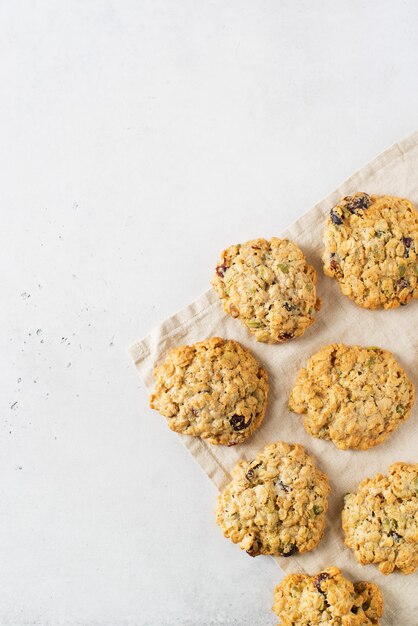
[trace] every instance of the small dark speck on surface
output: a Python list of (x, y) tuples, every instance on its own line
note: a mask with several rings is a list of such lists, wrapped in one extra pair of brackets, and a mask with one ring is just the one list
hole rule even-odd
[(34, 379), (33, 382), (35, 384), (37, 384), (38, 380), (37, 382), (37, 379)]
[(67, 367), (68, 368), (72, 367), (71, 366), (71, 362), (68, 362)]
[(43, 345), (44, 341), (43, 338), (42, 340), (41, 338), (40, 343), (42, 343)]
[(18, 383), (22, 382), (22, 378), (19, 377), (17, 380), (17, 384)]
[(36, 330), (36, 333), (38, 336), (42, 334), (42, 328), (41, 330), (40, 328)]
[(113, 347), (114, 345), (114, 340), (115, 336), (113, 336), (109, 344), (110, 347)]
[(41, 284), (38, 284), (38, 289), (42, 289), (43, 288)]
[(21, 293), (22, 300), (23, 299), (25, 300), (31, 297), (31, 293), (30, 295), (28, 292), (25, 292)]
[(12, 410), (16, 410), (18, 406), (18, 402), (16, 400), (12, 405), (11, 403), (10, 409)]

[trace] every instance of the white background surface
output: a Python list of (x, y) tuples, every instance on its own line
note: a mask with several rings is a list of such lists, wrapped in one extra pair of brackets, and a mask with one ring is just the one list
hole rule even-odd
[(229, 244), (257, 236), (275, 235), (369, 159), (417, 127), (418, 4), (414, 1), (256, 0), (22, 1), (0, 2), (1, 270), (0, 611), (0, 625), (105, 625), (172, 626), (268, 625), (278, 623), (270, 610), (273, 589), (281, 572), (268, 557), (251, 558), (223, 538), (212, 517), (216, 491), (160, 416), (147, 408), (148, 399), (125, 350), (157, 323), (206, 289), (220, 251)]

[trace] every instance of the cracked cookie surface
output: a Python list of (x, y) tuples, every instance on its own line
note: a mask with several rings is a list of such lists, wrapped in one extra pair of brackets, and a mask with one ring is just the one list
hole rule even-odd
[(391, 574), (396, 568), (405, 574), (413, 573), (418, 565), (418, 464), (410, 464), (399, 462), (390, 466), (387, 475), (378, 474), (374, 479), (367, 479), (360, 483), (356, 492), (345, 495), (342, 522), (345, 538), (345, 544), (353, 550), (358, 561), (362, 564), (377, 564), (382, 574)]
[(415, 396), (414, 386), (391, 353), (376, 347), (349, 346), (342, 344), (332, 344), (321, 349), (309, 359), (306, 366), (299, 373), (289, 401), (289, 407), (293, 412), (304, 414), (304, 425), (307, 432), (314, 437), (332, 440), (336, 447), (343, 449), (351, 448), (365, 450), (381, 443), (401, 424), (410, 416)]
[(252, 556), (263, 554), (287, 556), (308, 551), (316, 547), (323, 535), (326, 521), (327, 498), (330, 491), (327, 476), (316, 467), (313, 460), (301, 446), (278, 441), (263, 448), (251, 462), (240, 461), (233, 470), (231, 481), (219, 496), (216, 511), (216, 520), (226, 537), (237, 543)]
[(311, 577), (303, 574), (288, 574), (275, 589), (273, 610), (281, 620), (282, 626), (327, 626), (331, 625), (358, 626), (379, 626), (379, 619), (383, 612), (383, 600), (379, 587), (373, 583), (367, 582), (353, 583), (345, 578), (337, 567), (330, 567)]
[(324, 273), (338, 281), (342, 292), (360, 306), (371, 309), (381, 307), (387, 309), (407, 304), (412, 298), (418, 298), (418, 213), (410, 201), (406, 199), (386, 195), (378, 196), (360, 192), (344, 198), (330, 211), (324, 235), (325, 250), (323, 256)]
[(216, 273), (212, 281), (212, 285), (221, 299), (224, 310), (234, 318), (239, 318), (258, 341), (269, 343), (280, 343), (295, 337), (301, 336), (315, 320), (315, 313), (320, 307), (320, 302), (317, 298), (315, 285), (317, 280), (314, 268), (308, 264), (304, 255), (298, 246), (289, 240), (274, 238), (267, 240), (260, 238), (241, 244), (231, 246), (222, 253), (221, 261), (216, 268)]
[(164, 362), (153, 371), (156, 382), (155, 390), (150, 399), (150, 406), (166, 417), (169, 427), (177, 432), (202, 438), (213, 444), (235, 445), (247, 439), (260, 425), (264, 418), (267, 403), (268, 389), (267, 374), (249, 350), (234, 341), (215, 337), (195, 344), (177, 347), (169, 352)]

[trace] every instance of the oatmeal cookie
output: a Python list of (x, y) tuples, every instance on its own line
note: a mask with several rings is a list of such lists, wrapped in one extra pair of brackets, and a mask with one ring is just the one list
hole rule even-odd
[(347, 346), (343, 344), (332, 344), (321, 349), (308, 360), (306, 367), (300, 371), (290, 397), (289, 409), (297, 413), (305, 414), (304, 425), (307, 432), (314, 437), (332, 440), (336, 447), (343, 449), (351, 448), (365, 450), (383, 442), (391, 432), (410, 416), (415, 397), (414, 386), (390, 352), (376, 347)]
[(307, 575), (297, 574), (288, 574), (275, 589), (273, 611), (280, 617), (282, 626), (325, 626), (341, 624), (348, 626), (379, 626), (379, 619), (383, 612), (383, 600), (379, 587), (373, 583), (367, 582), (353, 583), (345, 578), (337, 567), (330, 567), (311, 577)]
[(353, 550), (358, 561), (362, 564), (377, 564), (382, 574), (391, 574), (396, 568), (405, 574), (413, 573), (418, 565), (418, 464), (410, 464), (399, 462), (390, 466), (387, 477), (379, 473), (374, 479), (367, 479), (360, 483), (356, 493), (350, 493), (345, 496), (342, 517), (342, 523), (345, 536), (345, 544)]
[(418, 214), (411, 202), (406, 199), (389, 196), (368, 195), (362, 192), (344, 198), (331, 210), (327, 222), (324, 238), (325, 249), (323, 257), (324, 274), (337, 279), (342, 293), (361, 306), (370, 309), (381, 307), (387, 309), (407, 304), (412, 298), (418, 298)]
[(216, 520), (225, 535), (251, 555), (268, 554), (288, 557), (298, 552), (302, 553), (315, 548), (323, 535), (326, 521), (327, 499), (329, 491), (328, 478), (315, 465), (313, 460), (300, 445), (293, 445), (278, 441), (263, 448), (251, 462), (239, 461), (232, 473), (232, 480), (218, 498), (216, 513)]
[(258, 239), (229, 247), (223, 253), (215, 275), (212, 281), (212, 285), (221, 299), (225, 311), (235, 318), (239, 318), (258, 341), (269, 343), (280, 343), (292, 338), (301, 336), (315, 320), (315, 313), (320, 307), (320, 302), (316, 296), (316, 272), (307, 262), (305, 256), (296, 244), (286, 239), (273, 238), (270, 240)]
[(156, 381), (155, 389), (150, 399), (150, 406), (166, 417), (169, 427), (176, 432), (200, 437), (213, 444), (233, 445), (244, 441), (259, 427), (265, 416), (268, 392), (267, 374), (251, 353), (237, 342), (214, 337), (190, 346), (183, 346), (172, 349), (168, 354), (164, 362), (155, 369), (154, 374)]

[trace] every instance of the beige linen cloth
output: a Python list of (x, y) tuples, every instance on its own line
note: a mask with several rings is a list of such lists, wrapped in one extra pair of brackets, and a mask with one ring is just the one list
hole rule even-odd
[[(130, 353), (148, 389), (153, 387), (152, 370), (170, 348), (216, 336), (237, 340), (253, 352), (269, 374), (270, 391), (266, 417), (258, 431), (245, 443), (234, 447), (214, 446), (193, 437), (178, 435), (204, 471), (220, 491), (229, 480), (231, 470), (240, 458), (251, 460), (260, 449), (270, 442), (277, 440), (302, 444), (315, 459), (317, 464), (329, 477), (331, 488), (326, 532), (318, 547), (310, 552), (289, 558), (275, 558), (277, 565), (287, 573), (315, 573), (328, 566), (337, 565), (352, 581), (365, 580), (377, 582), (384, 596), (385, 606), (381, 625), (386, 626), (418, 626), (418, 572), (408, 576), (397, 573), (384, 577), (374, 565), (362, 566), (358, 564), (352, 552), (344, 546), (341, 525), (341, 512), (344, 494), (355, 489), (362, 479), (386, 472), (389, 465), (398, 461), (417, 462), (418, 432), (418, 404), (414, 407), (411, 418), (390, 435), (386, 443), (366, 451), (340, 451), (330, 442), (310, 437), (304, 430), (302, 417), (288, 411), (288, 398), (299, 369), (305, 365), (307, 358), (323, 346), (335, 342), (380, 346), (393, 352), (413, 381), (418, 392), (418, 300), (396, 309), (368, 311), (357, 306), (341, 294), (335, 280), (325, 277), (321, 268), (322, 237), (327, 212), (340, 198), (358, 191), (407, 197), (418, 207), (418, 131), (390, 148), (356, 173), (325, 199), (300, 218), (281, 235), (296, 241), (318, 272), (318, 295), (324, 302), (316, 321), (301, 338), (278, 345), (268, 345), (257, 342), (238, 321), (225, 314), (216, 293), (210, 289), (195, 301), (154, 329), (146, 338), (132, 346)], [(206, 523), (216, 524), (213, 517)], [(163, 419), (155, 412), (155, 419)]]

